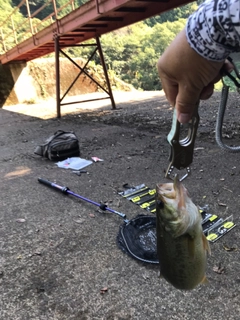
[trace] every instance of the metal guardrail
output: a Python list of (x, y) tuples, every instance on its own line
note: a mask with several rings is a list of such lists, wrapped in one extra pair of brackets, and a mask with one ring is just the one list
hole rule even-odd
[[(28, 0), (22, 0), (14, 9), (10, 14), (0, 25), (0, 54), (5, 53), (9, 50), (16, 46), (21, 42), (29, 38), (34, 37), (34, 35), (46, 27), (52, 24), (75, 9), (75, 0), (69, 0), (62, 6), (58, 7), (56, 0), (49, 0), (39, 8), (33, 12), (31, 12), (31, 7)], [(53, 7), (51, 13), (39, 20), (36, 16), (49, 6)], [(20, 8), (26, 12), (27, 17), (22, 16), (22, 20), (20, 16)]]

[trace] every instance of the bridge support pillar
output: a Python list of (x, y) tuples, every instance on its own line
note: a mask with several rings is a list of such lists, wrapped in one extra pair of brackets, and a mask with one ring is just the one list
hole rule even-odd
[[(112, 91), (107, 69), (105, 62), (103, 53), (99, 37), (96, 37), (96, 43), (89, 44), (78, 44), (73, 47), (83, 47), (87, 46), (89, 47), (93, 47), (93, 51), (90, 55), (88, 59), (83, 67), (79, 66), (69, 55), (64, 52), (61, 48), (64, 48), (64, 46), (61, 47), (60, 40), (61, 36), (55, 36), (55, 59), (56, 81), (56, 101), (57, 117), (60, 118), (61, 116), (61, 105), (68, 105), (73, 104), (93, 101), (107, 99), (111, 99), (112, 109), (116, 109), (116, 107)], [(108, 95), (102, 98), (98, 98), (87, 100), (78, 101), (70, 102), (63, 103), (62, 101), (78, 79), (82, 74), (88, 77), (99, 87)], [(79, 73), (66, 91), (61, 98), (61, 92), (60, 77), (61, 79), (60, 70), (60, 53), (68, 59), (79, 69)], [(105, 78), (106, 85), (102, 86), (94, 77), (89, 74), (87, 70), (88, 63), (92, 60), (94, 56), (98, 51)]]
[(16, 62), (7, 64), (0, 65), (0, 108), (4, 105), (11, 105), (21, 103), (28, 100), (32, 99), (36, 94), (34, 87), (29, 76), (25, 67), (27, 66), (26, 62)]

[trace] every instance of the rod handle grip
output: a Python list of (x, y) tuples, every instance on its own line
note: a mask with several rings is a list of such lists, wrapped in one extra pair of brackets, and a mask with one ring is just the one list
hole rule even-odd
[(49, 181), (45, 179), (39, 178), (38, 179), (39, 182), (48, 186), (52, 187), (52, 183)]

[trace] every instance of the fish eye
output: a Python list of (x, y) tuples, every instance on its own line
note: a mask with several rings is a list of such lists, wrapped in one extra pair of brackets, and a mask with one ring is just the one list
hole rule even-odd
[(159, 200), (157, 200), (157, 204), (160, 209), (163, 209), (164, 208), (164, 204), (163, 201)]

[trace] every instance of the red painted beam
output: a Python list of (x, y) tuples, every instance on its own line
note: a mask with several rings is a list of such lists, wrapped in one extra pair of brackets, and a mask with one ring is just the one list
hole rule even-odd
[(45, 55), (54, 52), (54, 36), (63, 36), (64, 46), (70, 46), (90, 39), (137, 22), (159, 14), (190, 2), (189, 0), (144, 0), (98, 0), (99, 5), (96, 6), (96, 0), (92, 0), (76, 9), (58, 21), (40, 31), (32, 37), (24, 41), (0, 56), (0, 61), (3, 64), (13, 61), (28, 61)]

